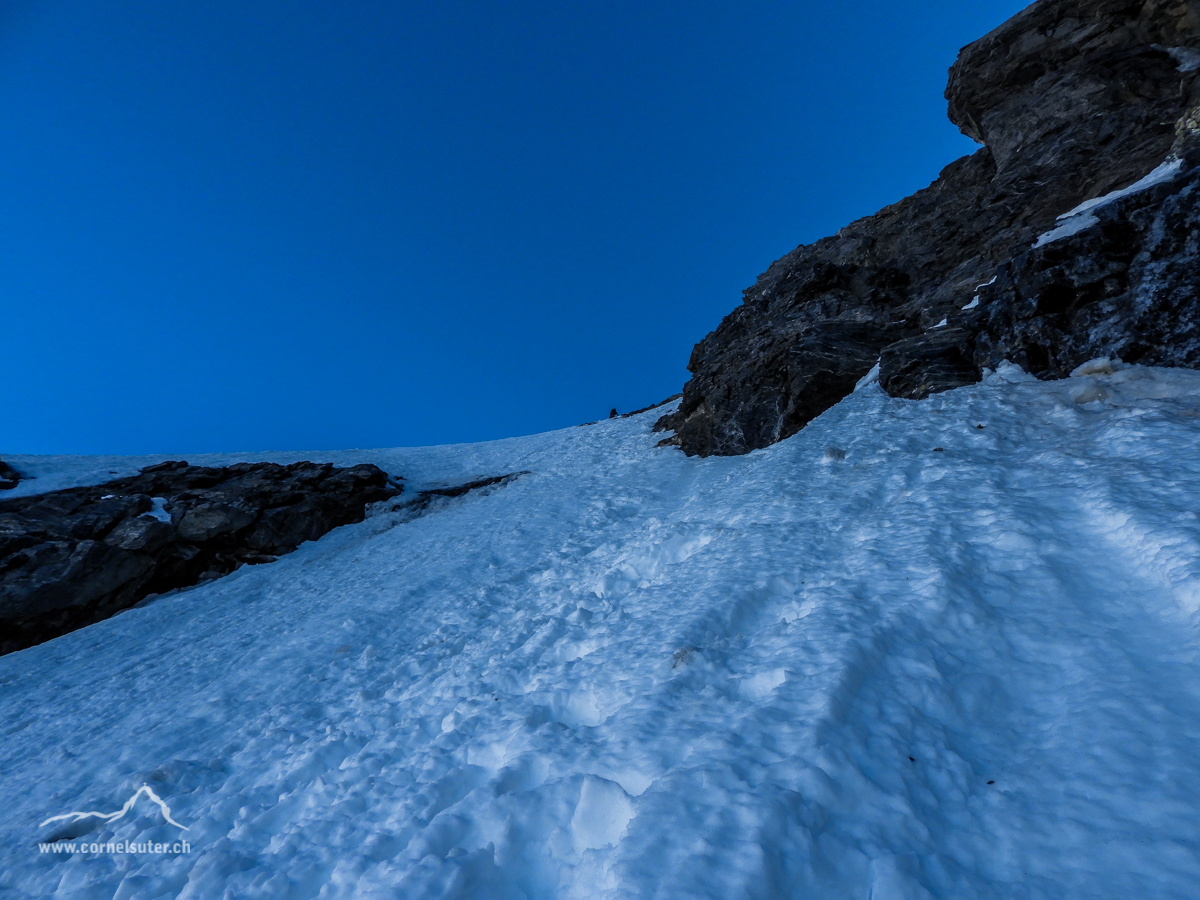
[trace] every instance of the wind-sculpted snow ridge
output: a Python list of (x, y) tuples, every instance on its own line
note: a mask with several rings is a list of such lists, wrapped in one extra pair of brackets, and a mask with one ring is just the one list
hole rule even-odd
[[(869, 381), (794, 437), (747, 456), (701, 459), (656, 446), (655, 413), (495, 444), (338, 454), (329, 461), (404, 471), (414, 489), (527, 470), (501, 490), (474, 493), (399, 528), (385, 514), (337, 530), (289, 555), (0, 659), (1, 895), (16, 898), (720, 898), (1090, 898), (1194, 898), (1200, 879), (1200, 634), (1200, 373), (1096, 362), (1072, 378), (1045, 383), (1007, 366), (978, 384), (917, 402), (890, 398)], [(191, 852), (150, 856), (39, 852), (47, 818), (67, 810), (114, 810), (144, 783), (187, 825)], [(73, 837), (96, 845), (178, 840), (151, 803), (112, 823), (89, 819)], [(149, 462), (62, 460), (59, 486), (93, 477), (93, 468)], [(15, 462), (48, 481), (55, 465), (25, 456)]]

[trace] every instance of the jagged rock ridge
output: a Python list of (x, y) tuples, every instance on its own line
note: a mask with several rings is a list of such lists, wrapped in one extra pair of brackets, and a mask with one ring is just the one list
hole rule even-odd
[[(1200, 9), (1178, 0), (1041, 0), (963, 51), (952, 68), (946, 94), (951, 120), (985, 148), (948, 166), (929, 188), (775, 262), (746, 293), (743, 303), (693, 349), (681, 406), (655, 426), (689, 454), (737, 455), (788, 437), (843, 397), (879, 361), (883, 388), (896, 396), (919, 398), (978, 380), (982, 369), (1008, 357), (1041, 377), (1058, 377), (1090, 357), (1111, 353), (1139, 363), (1200, 366), (1200, 343), (1196, 338), (1196, 78), (1200, 65)], [(1039, 236), (1056, 227), (1058, 217), (1082, 203), (1134, 184), (1172, 155), (1179, 161), (1177, 177), (1100, 208), (1091, 227), (1034, 249)]]

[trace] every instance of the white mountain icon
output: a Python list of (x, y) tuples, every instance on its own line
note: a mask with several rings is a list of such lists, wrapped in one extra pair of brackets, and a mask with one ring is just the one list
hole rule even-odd
[(166, 821), (185, 831), (189, 829), (172, 819), (169, 807), (148, 785), (143, 784), (126, 802), (120, 810), (112, 813), (103, 813), (94, 811), (80, 812), (71, 812), (49, 818), (41, 823), (39, 827), (58, 821), (67, 820), (73, 822), (90, 817), (96, 817), (110, 821), (121, 818), (132, 808), (139, 797), (145, 795), (151, 800), (158, 805)]

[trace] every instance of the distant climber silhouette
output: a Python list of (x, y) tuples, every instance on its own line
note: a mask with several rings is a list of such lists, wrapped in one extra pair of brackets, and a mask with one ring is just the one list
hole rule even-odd
[(618, 415), (617, 409), (613, 408), (610, 413), (609, 419), (610, 418), (616, 418)]

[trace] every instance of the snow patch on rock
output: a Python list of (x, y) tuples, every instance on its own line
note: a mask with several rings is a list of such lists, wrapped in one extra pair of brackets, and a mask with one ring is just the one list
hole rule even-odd
[(1130, 186), (1084, 202), (1068, 212), (1058, 216), (1058, 221), (1063, 223), (1054, 229), (1039, 236), (1033, 247), (1036, 249), (1063, 238), (1071, 236), (1089, 228), (1098, 223), (1098, 219), (1094, 214), (1095, 210), (1122, 199), (1161, 184), (1174, 180), (1182, 170), (1182, 160), (1175, 158), (1169, 158), (1144, 177)]

